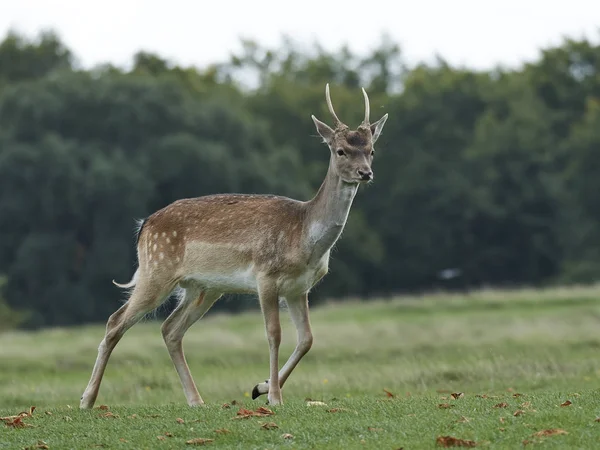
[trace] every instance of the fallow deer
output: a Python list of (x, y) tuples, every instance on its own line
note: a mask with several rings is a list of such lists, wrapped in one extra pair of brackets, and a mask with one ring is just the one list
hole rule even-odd
[[(359, 185), (372, 180), (373, 145), (380, 136), (388, 115), (371, 125), (369, 99), (364, 88), (365, 116), (359, 127), (353, 131), (339, 120), (333, 109), (328, 84), (325, 91), (326, 101), (335, 125), (333, 129), (311, 115), (319, 134), (330, 149), (330, 161), (326, 177), (314, 198), (305, 202), (272, 195), (225, 194), (178, 200), (151, 215), (139, 225), (137, 245), (138, 268), (128, 284), (113, 283), (122, 288), (132, 289), (129, 300), (108, 319), (105, 336), (99, 346), (97, 358), (88, 385), (81, 398), (80, 408), (92, 408), (96, 400), (103, 375), (111, 353), (126, 331), (148, 313), (163, 303), (178, 286), (181, 290), (180, 302), (162, 325), (163, 338), (182, 385), (187, 402), (191, 407), (203, 404), (184, 356), (182, 340), (189, 327), (201, 318), (224, 293), (257, 293), (265, 323), (270, 357), (270, 379), (255, 386), (252, 393), (253, 398), (266, 393), (270, 405), (282, 404), (281, 389), (295, 367), (311, 347), (313, 341), (308, 310), (308, 292), (328, 271), (330, 251), (342, 232)], [(279, 371), (279, 349), (281, 338), (279, 299), (285, 300), (297, 332), (297, 345), (287, 362)]]

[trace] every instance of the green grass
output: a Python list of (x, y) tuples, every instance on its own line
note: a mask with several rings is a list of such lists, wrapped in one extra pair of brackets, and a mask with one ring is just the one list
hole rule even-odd
[[(12, 415), (36, 405), (34, 416), (23, 421), (35, 426), (17, 429), (0, 425), (0, 448), (24, 448), (45, 440), (50, 449), (89, 448), (183, 448), (187, 440), (197, 438), (215, 439), (209, 445), (221, 448), (361, 448), (394, 449), (435, 448), (437, 437), (448, 435), (477, 442), (479, 447), (519, 449), (525, 441), (542, 448), (600, 448), (600, 388), (600, 287), (538, 291), (485, 291), (463, 296), (438, 295), (363, 303), (330, 304), (311, 311), (315, 345), (290, 378), (283, 391), (285, 405), (273, 408), (274, 416), (234, 419), (238, 409), (264, 406), (265, 396), (254, 402), (247, 397), (254, 384), (267, 378), (268, 354), (261, 316), (251, 312), (240, 316), (209, 315), (189, 330), (185, 340), (186, 355), (207, 407), (187, 408), (179, 381), (160, 336), (159, 324), (152, 321), (135, 326), (122, 340), (110, 361), (96, 405), (107, 404), (115, 417), (102, 417), (104, 410), (80, 411), (77, 404), (88, 379), (103, 332), (102, 326), (47, 330), (33, 333), (13, 332), (0, 335), (0, 416)], [(283, 359), (293, 350), (295, 334), (289, 320), (284, 321)], [(546, 429), (563, 429), (569, 433), (539, 438), (533, 434)], [(268, 431), (260, 425), (273, 421), (279, 427)], [(327, 405), (308, 406), (306, 398), (321, 401)], [(464, 391), (464, 396), (454, 400), (449, 394)], [(383, 388), (396, 395), (388, 399)], [(237, 402), (228, 409), (222, 404)], [(506, 402), (507, 408), (493, 407)], [(559, 406), (568, 399), (570, 406)], [(215, 432), (226, 428), (230, 433)]]

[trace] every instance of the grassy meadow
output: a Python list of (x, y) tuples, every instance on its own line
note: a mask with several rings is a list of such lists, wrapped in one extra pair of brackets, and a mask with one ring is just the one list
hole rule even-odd
[[(434, 295), (360, 303), (328, 304), (312, 310), (314, 346), (289, 379), (283, 391), (284, 406), (268, 407), (265, 395), (254, 402), (248, 397), (253, 386), (268, 377), (268, 352), (262, 320), (258, 312), (233, 316), (210, 314), (191, 328), (184, 341), (188, 362), (206, 406), (194, 409), (187, 407), (178, 378), (162, 341), (159, 322), (147, 321), (132, 328), (117, 347), (109, 363), (94, 411), (79, 411), (78, 401), (87, 383), (103, 333), (103, 326), (0, 333), (0, 417), (5, 417), (6, 426), (0, 423), (0, 449), (51, 448), (171, 449), (202, 445), (224, 448), (426, 449), (454, 445), (515, 449), (524, 445), (543, 448), (600, 448), (600, 348), (600, 287), (548, 290), (484, 291), (463, 295)], [(284, 312), (281, 363), (291, 353), (296, 339), (292, 324)], [(255, 411), (259, 407), (270, 408), (264, 415), (243, 418), (237, 414), (242, 409)], [(9, 418), (36, 405), (32, 417)]]

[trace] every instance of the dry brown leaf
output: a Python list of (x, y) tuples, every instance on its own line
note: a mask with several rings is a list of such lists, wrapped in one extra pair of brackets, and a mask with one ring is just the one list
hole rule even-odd
[(525, 411), (523, 410), (516, 410), (513, 414), (513, 416), (517, 417), (525, 413)]
[(191, 439), (187, 441), (186, 442), (187, 445), (205, 445), (214, 442), (214, 439), (198, 438), (194, 438), (196, 439)]
[(368, 431), (375, 432), (380, 432), (385, 431), (382, 428), (368, 427)]
[(484, 394), (477, 394), (476, 397), (480, 398), (484, 398), (484, 399), (488, 398), (488, 395)]
[(229, 403), (225, 403), (222, 405), (222, 409), (227, 409), (231, 408), (231, 405)]
[(98, 417), (103, 418), (118, 418), (119, 416), (112, 413), (113, 412), (108, 411), (108, 412), (101, 414), (100, 413)]
[(231, 431), (227, 429), (223, 428), (221, 429), (217, 429), (216, 428), (215, 433), (220, 434), (226, 434), (231, 433)]
[(531, 408), (531, 402), (528, 401), (521, 404), (522, 409), (523, 408), (527, 409)]
[(396, 396), (393, 393), (386, 389), (383, 389), (383, 390), (388, 398), (393, 398)]
[(273, 422), (269, 422), (261, 424), (261, 428), (267, 430), (275, 429), (279, 428), (278, 425)]
[(285, 439), (293, 439), (294, 436), (292, 434), (286, 433), (282, 435), (282, 438)]
[(168, 437), (173, 437), (173, 434), (169, 432), (167, 432), (163, 434), (165, 435), (163, 436)]
[(33, 425), (23, 422), (23, 417), (19, 416), (18, 416), (13, 419), (14, 420), (9, 420), (5, 421), (5, 425), (9, 427), (18, 428), (33, 427)]
[(110, 408), (106, 405), (100, 405), (98, 408), (98, 409), (108, 411), (109, 409)]
[(185, 420), (181, 418), (177, 418), (176, 421), (180, 424), (184, 424), (185, 422)]
[(456, 393), (452, 393), (451, 396), (454, 399), (458, 399), (464, 397), (464, 393), (460, 392)]
[(166, 440), (165, 436), (157, 436), (157, 439), (160, 440)]
[(474, 447), (477, 445), (475, 441), (461, 439), (450, 436), (441, 436), (436, 439), (437, 445), (444, 447)]
[(569, 400), (567, 400), (560, 405), (562, 407), (570, 406), (573, 403)]
[(39, 440), (35, 445), (29, 447), (25, 447), (24, 450), (35, 450), (37, 449), (48, 450), (49, 448), (48, 444), (44, 441), (43, 440)]
[(438, 408), (443, 409), (448, 409), (454, 407), (454, 405), (446, 403), (440, 403), (442, 404), (438, 404)]
[(568, 432), (562, 429), (547, 429), (545, 430), (539, 431), (533, 434), (532, 436), (539, 437), (551, 436), (558, 435), (564, 435), (568, 434)]
[(267, 408), (263, 407), (259, 407), (254, 411), (243, 408), (240, 408), (237, 413), (237, 416), (233, 419), (240, 419), (252, 417), (263, 417), (267, 416), (274, 415), (273, 411)]
[(503, 402), (499, 403), (495, 405), (494, 404), (494, 408), (507, 408), (509, 406), (506, 402)]

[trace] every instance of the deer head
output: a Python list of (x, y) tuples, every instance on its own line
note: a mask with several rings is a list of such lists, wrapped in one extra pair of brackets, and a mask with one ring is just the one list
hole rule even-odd
[(369, 182), (373, 180), (373, 172), (371, 167), (374, 154), (374, 144), (380, 135), (389, 114), (386, 114), (374, 124), (370, 124), (370, 107), (369, 100), (366, 90), (362, 89), (365, 105), (365, 115), (363, 121), (356, 130), (352, 130), (337, 117), (332, 104), (328, 83), (325, 92), (327, 105), (334, 120), (334, 129), (319, 120), (313, 114), (312, 118), (319, 134), (330, 149), (332, 167), (336, 174), (345, 182), (351, 184), (357, 184), (363, 182)]

